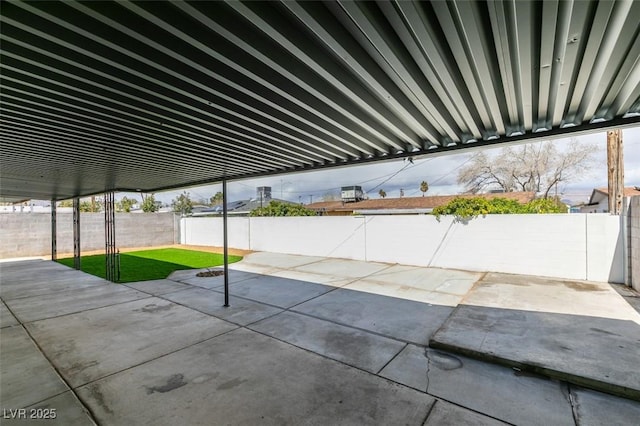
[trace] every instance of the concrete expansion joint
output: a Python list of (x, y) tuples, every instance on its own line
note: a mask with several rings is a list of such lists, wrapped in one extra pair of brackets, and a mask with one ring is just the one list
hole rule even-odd
[(429, 408), (424, 419), (421, 424), (424, 425), (428, 424), (427, 423), (427, 421), (431, 415), (435, 407), (439, 402), (440, 401), (439, 399), (435, 399)]
[[(55, 365), (53, 361), (45, 352), (26, 326), (21, 322), (19, 326), (23, 329), (37, 350), (53, 370), (58, 378), (68, 390), (64, 392), (70, 392), (73, 398), (80, 403), (82, 409), (94, 425), (97, 425), (96, 414), (87, 403), (81, 399), (76, 390), (71, 384), (63, 375), (58, 366)], [(53, 397), (51, 395), (48, 399)]]

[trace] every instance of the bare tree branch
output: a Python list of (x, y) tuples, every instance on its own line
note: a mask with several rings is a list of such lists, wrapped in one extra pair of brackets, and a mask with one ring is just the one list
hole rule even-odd
[(466, 192), (477, 193), (492, 189), (500, 189), (506, 192), (515, 191), (531, 191), (542, 194), (546, 199), (549, 195), (552, 188), (564, 183), (578, 180), (588, 173), (593, 163), (597, 149), (595, 145), (581, 143), (576, 139), (572, 139), (564, 151), (559, 153), (555, 141), (548, 141), (504, 148), (496, 155), (491, 157), (484, 152), (475, 155), (469, 163), (459, 170), (457, 179), (458, 183), (464, 185)]

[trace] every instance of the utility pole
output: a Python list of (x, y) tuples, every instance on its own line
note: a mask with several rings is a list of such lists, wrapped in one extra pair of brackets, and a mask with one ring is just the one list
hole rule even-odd
[(607, 131), (607, 160), (608, 182), (608, 196), (609, 212), (614, 215), (618, 215), (621, 213), (624, 194), (624, 171), (622, 130), (621, 129)]

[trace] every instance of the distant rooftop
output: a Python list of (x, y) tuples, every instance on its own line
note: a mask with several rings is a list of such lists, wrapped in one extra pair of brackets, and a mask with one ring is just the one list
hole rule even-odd
[(445, 204), (458, 197), (465, 198), (482, 197), (487, 199), (500, 198), (512, 199), (524, 204), (535, 198), (535, 192), (508, 192), (506, 193), (474, 194), (454, 195), (445, 195), (418, 197), (389, 198), (371, 199), (357, 202), (347, 203), (340, 201), (317, 202), (307, 205), (306, 208), (328, 212), (347, 212), (367, 210), (401, 210), (404, 212), (410, 212), (410, 210), (428, 210)]

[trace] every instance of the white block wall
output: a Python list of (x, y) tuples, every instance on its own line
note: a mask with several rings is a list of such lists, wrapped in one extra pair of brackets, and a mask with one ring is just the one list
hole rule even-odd
[[(471, 220), (467, 224), (454, 222), (451, 217), (442, 217), (440, 223), (432, 215), (324, 217), (229, 218), (229, 245), (236, 248), (293, 254), (330, 257), (480, 271), (490, 271), (600, 281), (623, 282), (622, 241), (619, 217), (606, 214), (555, 214), (551, 215), (492, 215)], [(183, 244), (222, 245), (222, 220), (218, 218), (184, 218), (180, 223)]]
[[(217, 246), (223, 246), (223, 222), (221, 218), (198, 217), (192, 217), (188, 218), (182, 218), (180, 224), (180, 243), (190, 245)], [(229, 247), (240, 249), (250, 249), (250, 219), (247, 217), (233, 217), (228, 219), (228, 241)]]
[(631, 197), (628, 217), (629, 241), (630, 250), (628, 254), (629, 264), (630, 279), (632, 287), (638, 291), (640, 291), (640, 197), (636, 196), (637, 197)]
[(277, 218), (257, 217), (251, 219), (251, 250), (278, 252), (282, 253), (364, 260), (365, 256), (365, 235), (364, 218), (354, 217), (283, 217)]
[(410, 216), (367, 216), (366, 235), (366, 258), (370, 261), (397, 263), (421, 266), (430, 266), (447, 232), (451, 227), (453, 219), (449, 217), (442, 217), (439, 223), (433, 215), (412, 215)]

